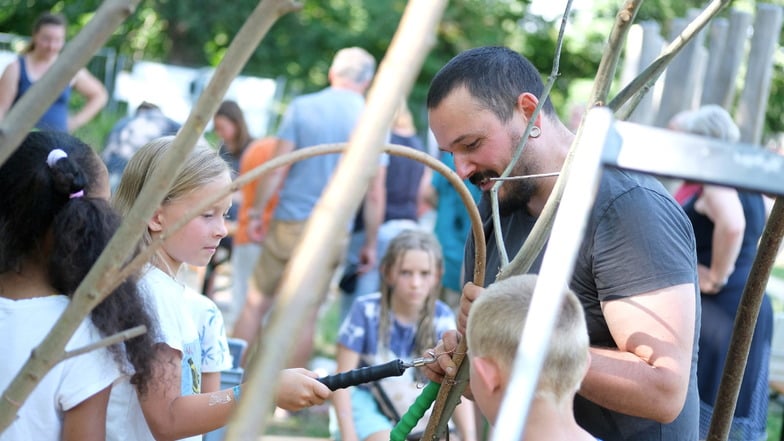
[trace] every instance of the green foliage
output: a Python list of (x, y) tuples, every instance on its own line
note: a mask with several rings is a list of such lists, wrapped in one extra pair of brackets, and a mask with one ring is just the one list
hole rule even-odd
[[(301, 11), (283, 16), (272, 28), (246, 65), (243, 74), (286, 79), (286, 101), (294, 95), (319, 89), (327, 85), (327, 71), (331, 57), (339, 48), (356, 45), (366, 48), (380, 60), (387, 50), (406, 5), (407, 0), (301, 0), (303, 7)], [(154, 60), (189, 66), (217, 65), (238, 29), (257, 4), (258, 0), (237, 0), (227, 3), (222, 0), (141, 0), (140, 4), (107, 44), (129, 60)], [(429, 82), (438, 69), (457, 53), (468, 48), (483, 45), (506, 45), (526, 55), (546, 75), (550, 74), (560, 18), (548, 19), (527, 13), (530, 0), (452, 0), (448, 5), (437, 33), (437, 40), (425, 61), (409, 99), (420, 129), (426, 124), (424, 103)], [(592, 80), (617, 11), (622, 2), (615, 0), (595, 0), (589, 10), (575, 10), (570, 16), (560, 63), (559, 76), (552, 94), (553, 102), (561, 112), (567, 112), (568, 105), (582, 97), (569, 95), (575, 84)], [(100, 4), (100, 0), (0, 0), (0, 30), (27, 36), (36, 16), (47, 9), (62, 12), (69, 18), (69, 36), (74, 36)], [(654, 20), (660, 23), (663, 35), (668, 35), (671, 18), (686, 16), (691, 9), (704, 7), (706, 0), (649, 0), (643, 3), (636, 21)], [(775, 66), (765, 133), (784, 131), (784, 61), (780, 52)], [(753, 12), (754, 1), (736, 0), (732, 6)]]
[(74, 135), (79, 138), (99, 152), (103, 151), (107, 139), (110, 132), (116, 123), (125, 115), (117, 112), (103, 111), (95, 118), (88, 123), (77, 130)]

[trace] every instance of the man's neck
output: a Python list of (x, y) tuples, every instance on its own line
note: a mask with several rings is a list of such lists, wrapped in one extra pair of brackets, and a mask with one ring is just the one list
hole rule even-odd
[[(544, 164), (544, 170), (540, 173), (559, 172), (562, 170), (568, 155), (569, 150), (574, 140), (574, 135), (560, 123), (547, 125), (548, 132), (555, 132), (548, 141), (552, 143), (550, 150), (551, 154), (549, 162)], [(559, 175), (551, 177), (539, 178), (539, 190), (536, 194), (532, 196), (526, 207), (529, 214), (534, 217), (538, 217), (542, 212), (546, 203), (555, 187)]]
[(330, 85), (333, 89), (346, 90), (354, 92), (363, 95), (366, 89), (365, 85), (357, 84), (352, 81), (338, 77), (337, 77), (332, 80)]

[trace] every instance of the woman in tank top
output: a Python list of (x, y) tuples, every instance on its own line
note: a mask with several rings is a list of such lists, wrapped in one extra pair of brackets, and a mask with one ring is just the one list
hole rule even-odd
[[(63, 15), (44, 13), (35, 22), (30, 43), (23, 53), (6, 67), (0, 79), (0, 119), (3, 119), (10, 108), (38, 80), (46, 73), (56, 60), (65, 43), (66, 23)], [(82, 67), (77, 73), (71, 82), (60, 94), (35, 125), (37, 129), (71, 132), (89, 122), (106, 104), (108, 96), (106, 90), (99, 80)], [(72, 89), (85, 98), (85, 104), (75, 113), (69, 115), (68, 110), (70, 95)]]

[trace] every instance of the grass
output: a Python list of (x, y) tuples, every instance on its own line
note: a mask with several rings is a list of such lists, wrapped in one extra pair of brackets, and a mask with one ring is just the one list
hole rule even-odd
[(781, 438), (782, 422), (783, 424), (782, 415), (784, 412), (784, 406), (782, 406), (784, 399), (777, 400), (771, 400), (768, 412), (767, 427), (767, 441), (779, 441)]
[(267, 435), (281, 435), (320, 438), (329, 438), (328, 423), (329, 425), (328, 409), (325, 407), (305, 410), (283, 417), (273, 417), (270, 421), (266, 431)]

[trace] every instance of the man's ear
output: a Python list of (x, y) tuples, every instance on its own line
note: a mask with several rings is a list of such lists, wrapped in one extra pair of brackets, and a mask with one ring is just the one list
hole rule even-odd
[(154, 233), (161, 232), (164, 227), (164, 220), (162, 211), (159, 207), (150, 219), (147, 224), (149, 231)]
[(471, 357), (471, 372), (476, 375), (472, 375), (472, 381), (479, 380), (485, 390), (494, 394), (502, 390), (501, 380), (502, 381), (500, 369), (496, 363), (492, 360), (487, 358), (474, 356), (475, 357)]
[[(539, 104), (539, 100), (536, 96), (528, 92), (526, 92), (519, 95), (517, 101), (517, 106), (525, 116), (527, 120), (530, 118), (538, 104)], [(542, 112), (540, 111), (535, 121), (535, 126), (540, 126), (541, 122), (541, 118)]]

